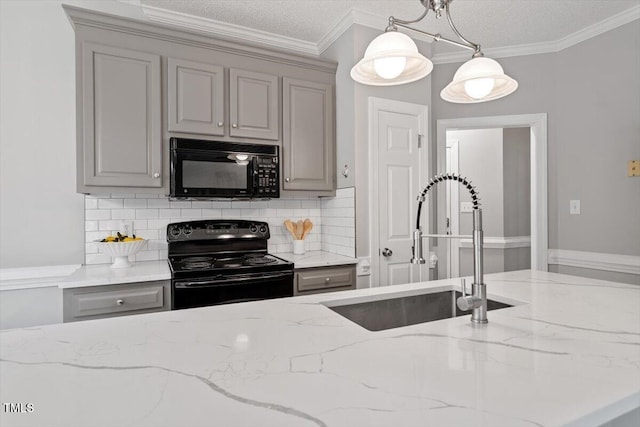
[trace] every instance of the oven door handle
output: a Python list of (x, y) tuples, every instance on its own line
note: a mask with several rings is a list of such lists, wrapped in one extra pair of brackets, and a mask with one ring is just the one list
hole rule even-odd
[(275, 279), (283, 277), (292, 276), (293, 272), (285, 272), (283, 273), (261, 274), (240, 277), (234, 276), (229, 276), (215, 280), (193, 281), (175, 281), (174, 287), (180, 289), (184, 289), (192, 287), (218, 285), (228, 285), (241, 284), (248, 281), (259, 281)]

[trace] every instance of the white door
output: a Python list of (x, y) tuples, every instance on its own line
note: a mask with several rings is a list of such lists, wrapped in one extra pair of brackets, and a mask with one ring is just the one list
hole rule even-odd
[[(427, 267), (410, 264), (412, 253), (412, 235), (416, 225), (417, 197), (426, 182), (426, 160), (427, 110), (426, 106), (372, 98), (371, 111), (373, 121), (372, 130), (373, 171), (371, 192), (373, 201), (372, 212), (372, 261), (377, 257), (377, 276), (373, 285), (382, 286), (416, 282), (428, 277), (422, 271)], [(427, 224), (426, 205), (423, 211), (421, 227), (426, 230)], [(424, 244), (425, 254), (429, 253), (426, 239)]]

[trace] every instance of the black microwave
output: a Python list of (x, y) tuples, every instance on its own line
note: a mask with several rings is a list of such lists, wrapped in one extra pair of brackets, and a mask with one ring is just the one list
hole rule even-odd
[(174, 198), (276, 198), (280, 197), (279, 168), (279, 147), (274, 145), (247, 144), (178, 138), (170, 138), (170, 196)]

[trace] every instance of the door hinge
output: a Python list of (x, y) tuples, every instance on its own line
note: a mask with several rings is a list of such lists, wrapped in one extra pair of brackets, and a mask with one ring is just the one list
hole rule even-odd
[(418, 148), (421, 148), (422, 146), (423, 135), (422, 134), (418, 134)]

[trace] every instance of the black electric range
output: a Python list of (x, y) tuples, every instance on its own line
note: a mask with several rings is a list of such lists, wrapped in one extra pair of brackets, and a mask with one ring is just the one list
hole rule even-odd
[(268, 224), (264, 222), (240, 220), (202, 220), (168, 224), (167, 229), (169, 263), (171, 271), (172, 309), (179, 309), (293, 296), (293, 263), (267, 253), (267, 241), (270, 236)]

